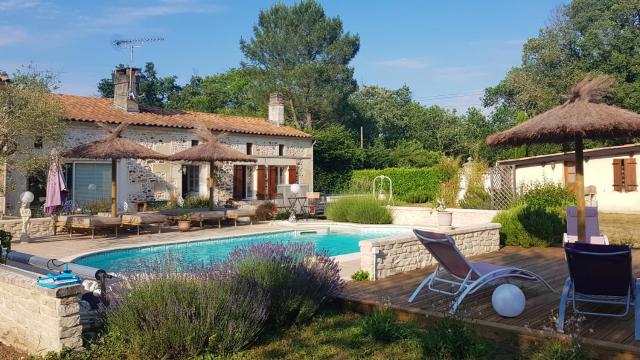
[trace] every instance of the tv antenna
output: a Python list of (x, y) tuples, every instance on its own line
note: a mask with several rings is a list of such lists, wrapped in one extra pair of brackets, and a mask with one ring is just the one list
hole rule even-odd
[(128, 66), (129, 70), (129, 86), (130, 92), (128, 96), (135, 101), (135, 93), (131, 90), (133, 85), (132, 72), (131, 70), (133, 62), (133, 57), (134, 49), (143, 47), (146, 43), (162, 41), (166, 39), (159, 37), (146, 37), (148, 38), (130, 39), (131, 40), (117, 39), (112, 41), (112, 45), (117, 48), (128, 49), (129, 51), (129, 62)]

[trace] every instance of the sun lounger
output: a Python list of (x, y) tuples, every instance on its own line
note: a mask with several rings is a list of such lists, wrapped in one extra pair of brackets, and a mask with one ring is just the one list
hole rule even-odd
[[(598, 211), (597, 207), (585, 207), (585, 223), (586, 227), (585, 236), (588, 243), (597, 244), (602, 244), (606, 245), (609, 244), (607, 236), (601, 234), (599, 226), (598, 215)], [(566, 210), (566, 217), (567, 231), (563, 237), (563, 243), (572, 243), (578, 241), (577, 210), (575, 206), (568, 206)]]
[[(633, 276), (632, 269), (632, 259), (630, 247), (625, 245), (603, 245), (583, 243), (569, 243), (564, 246), (570, 276), (565, 281), (560, 303), (557, 327), (557, 332), (563, 332), (567, 303), (572, 303), (573, 312), (577, 314), (616, 317), (623, 317), (628, 315), (631, 306), (635, 306), (635, 340), (640, 340), (640, 301), (637, 295), (640, 290), (640, 281)], [(625, 308), (623, 311), (613, 312), (602, 312), (602, 306), (607, 304)], [(598, 312), (578, 305), (583, 304), (598, 304)]]
[[(496, 265), (488, 263), (474, 262), (469, 262), (459, 250), (450, 236), (440, 233), (418, 230), (413, 230), (416, 236), (438, 262), (436, 270), (420, 283), (409, 299), (408, 303), (412, 303), (425, 284), (430, 291), (456, 297), (449, 313), (455, 314), (459, 306), (467, 295), (472, 294), (487, 284), (492, 284), (504, 279), (519, 279), (540, 282), (552, 291), (551, 286), (541, 277), (530, 271), (513, 267)], [(446, 286), (449, 290), (444, 290), (442, 286)]]
[(72, 219), (74, 218), (81, 217), (87, 217), (91, 215), (81, 214), (75, 214), (71, 215), (58, 215), (54, 216), (54, 226), (53, 231), (55, 236), (57, 233), (58, 228), (62, 228), (64, 230), (68, 232), (70, 231), (70, 227), (72, 223)]
[(74, 229), (87, 229), (91, 230), (92, 239), (94, 238), (96, 229), (113, 228), (116, 238), (118, 235), (118, 229), (121, 225), (122, 221), (120, 217), (112, 218), (113, 217), (93, 216), (84, 216), (82, 217), (76, 217), (72, 218), (71, 223), (69, 230), (69, 237), (71, 237)]
[(239, 218), (248, 218), (251, 225), (255, 219), (256, 215), (256, 209), (247, 207), (248, 208), (230, 209), (226, 209), (226, 219), (233, 220), (234, 222), (234, 226), (237, 226), (237, 222)]
[(141, 226), (150, 225), (158, 225), (158, 233), (161, 233), (162, 227), (167, 221), (167, 216), (158, 213), (154, 213), (138, 212), (140, 213), (126, 214), (122, 214), (122, 225), (135, 226), (137, 227), (137, 234), (140, 235), (140, 230)]
[(221, 221), (225, 219), (225, 210), (211, 210), (209, 211), (200, 211), (192, 213), (189, 216), (192, 221), (196, 221), (200, 223), (200, 226), (202, 229), (204, 221), (217, 221), (219, 229), (221, 226)]

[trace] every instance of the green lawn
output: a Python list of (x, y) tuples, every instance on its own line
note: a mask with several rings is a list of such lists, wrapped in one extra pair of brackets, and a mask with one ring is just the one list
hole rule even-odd
[(600, 213), (599, 215), (600, 229), (603, 234), (607, 235), (611, 243), (618, 243), (631, 244), (635, 247), (640, 247), (640, 214), (628, 214), (606, 213)]

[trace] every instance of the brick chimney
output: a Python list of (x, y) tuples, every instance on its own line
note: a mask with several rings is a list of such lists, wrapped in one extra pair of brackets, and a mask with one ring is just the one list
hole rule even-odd
[(140, 69), (138, 68), (120, 68), (113, 71), (114, 94), (114, 102), (115, 106), (128, 112), (139, 112), (138, 99), (139, 73), (140, 73)]
[(284, 107), (285, 101), (283, 95), (277, 92), (275, 92), (270, 95), (268, 111), (268, 120), (277, 126), (283, 126), (285, 119), (285, 105)]

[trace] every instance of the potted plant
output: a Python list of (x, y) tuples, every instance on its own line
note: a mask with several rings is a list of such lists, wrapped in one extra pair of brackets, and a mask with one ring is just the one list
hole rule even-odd
[(452, 217), (453, 213), (451, 211), (447, 211), (445, 202), (441, 197), (435, 201), (437, 201), (437, 208), (436, 206), (437, 215), (438, 227), (443, 228), (452, 228)]
[(190, 231), (191, 227), (191, 220), (190, 215), (191, 214), (188, 213), (181, 215), (177, 218), (178, 231), (182, 232), (186, 232)]

